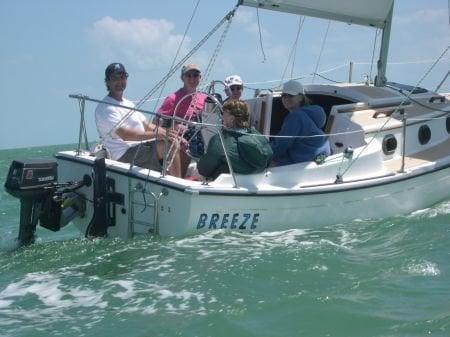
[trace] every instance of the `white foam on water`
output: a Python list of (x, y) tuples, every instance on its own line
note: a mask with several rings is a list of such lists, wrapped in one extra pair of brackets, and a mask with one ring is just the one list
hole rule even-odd
[(134, 297), (136, 294), (135, 287), (135, 283), (134, 281), (124, 280), (118, 280), (120, 281), (115, 281), (111, 282), (111, 284), (115, 284), (125, 289), (126, 290), (122, 292), (118, 292), (114, 294), (113, 293), (113, 297), (119, 298), (123, 300), (125, 300)]
[(157, 292), (159, 295), (159, 299), (161, 300), (165, 300), (171, 298), (172, 298), (186, 302), (186, 301), (195, 300), (199, 302), (200, 303), (202, 303), (205, 297), (204, 295), (198, 292), (193, 292), (185, 290), (182, 290), (177, 292), (166, 289), (160, 288)]
[(215, 242), (227, 246), (232, 246), (241, 247), (243, 243), (244, 243), (253, 247), (263, 247), (296, 244), (300, 243), (298, 237), (305, 235), (306, 231), (299, 229), (290, 229), (292, 230), (266, 232), (250, 233), (235, 231), (216, 230), (210, 231), (191, 237), (178, 240), (174, 242), (177, 247), (190, 248), (194, 248), (203, 245), (210, 244)]
[(6, 308), (14, 302), (11, 300), (1, 300), (0, 298), (0, 309)]
[(308, 269), (310, 270), (317, 271), (321, 271), (323, 272), (328, 271), (328, 267), (324, 265), (315, 265)]
[(145, 307), (143, 311), (142, 311), (143, 313), (149, 315), (154, 314), (158, 311), (157, 310), (154, 306), (155, 305), (153, 305)]
[(341, 245), (342, 246), (346, 248), (351, 248), (351, 245), (356, 243), (360, 243), (363, 242), (359, 239), (357, 237), (355, 234), (348, 231), (346, 230), (340, 229), (336, 231), (341, 234), (341, 239), (340, 237)]
[(36, 273), (28, 273), (22, 280), (9, 284), (4, 290), (0, 292), (0, 302), (7, 303), (9, 307), (16, 301), (27, 295), (32, 294), (36, 296), (41, 303), (48, 307), (53, 308), (88, 307), (95, 307), (104, 308), (107, 306), (107, 302), (102, 301), (102, 293), (97, 291), (82, 289), (80, 287), (64, 290), (65, 286), (61, 282), (61, 275), (57, 275), (49, 273), (38, 272)]
[(35, 294), (41, 302), (48, 306), (66, 306), (71, 303), (66, 300), (62, 300), (63, 293), (59, 288), (60, 282), (59, 278), (56, 277), (47, 273), (29, 273), (21, 281), (9, 284), (0, 294), (0, 300), (5, 299), (22, 297), (28, 294)]
[[(121, 312), (147, 314), (148, 315), (154, 314), (159, 311), (175, 314), (192, 313), (199, 313), (200, 308), (206, 303), (214, 303), (216, 299), (207, 299), (204, 294), (174, 287), (176, 290), (170, 288), (167, 284), (161, 285), (154, 283), (148, 283), (144, 281), (134, 280), (116, 280), (107, 282), (104, 286), (107, 290), (107, 295), (117, 298), (123, 301), (115, 304), (115, 308)], [(118, 291), (114, 290), (118, 287), (120, 288)]]
[(81, 307), (97, 307), (102, 309), (107, 307), (108, 302), (102, 300), (103, 298), (103, 293), (91, 290), (82, 289), (78, 287), (70, 290), (69, 293), (73, 298), (70, 302), (70, 306)]
[(441, 215), (446, 215), (450, 214), (450, 201), (445, 201), (431, 208), (427, 208), (415, 211), (406, 217), (409, 218), (423, 218), (421, 217), (430, 218), (434, 218)]
[(166, 289), (162, 289), (158, 291), (159, 295), (159, 299), (166, 299), (174, 296), (174, 293)]
[(407, 272), (412, 275), (425, 276), (436, 276), (440, 275), (441, 272), (437, 264), (432, 262), (427, 261), (423, 261), (418, 263), (414, 262), (408, 265), (407, 268)]

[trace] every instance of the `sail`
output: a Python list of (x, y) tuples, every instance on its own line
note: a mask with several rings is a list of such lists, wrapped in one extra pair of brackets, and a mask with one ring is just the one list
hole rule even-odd
[(394, 0), (240, 0), (241, 5), (254, 7), (313, 17), (321, 18), (335, 21), (339, 21), (361, 25), (377, 27), (383, 29), (386, 23), (389, 19), (390, 12), (393, 6)]

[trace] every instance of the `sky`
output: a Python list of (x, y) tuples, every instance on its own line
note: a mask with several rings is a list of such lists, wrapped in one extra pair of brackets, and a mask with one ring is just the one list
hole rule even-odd
[[(125, 96), (134, 101), (141, 100), (167, 74), (179, 48), (178, 61), (198, 43), (236, 4), (238, 0), (139, 0), (117, 1), (91, 0), (64, 1), (58, 0), (0, 0), (0, 94), (1, 100), (0, 149), (4, 149), (74, 143), (78, 142), (80, 113), (77, 101), (69, 98), (68, 94), (83, 94), (95, 99), (102, 99), (106, 94), (103, 71), (110, 62), (122, 62), (130, 75)], [(207, 81), (222, 80), (228, 75), (239, 74), (246, 84), (245, 97), (252, 97), (254, 88), (267, 89), (277, 86), (282, 78), (301, 77), (304, 83), (331, 83), (325, 79), (308, 77), (314, 70), (331, 80), (343, 82), (348, 81), (348, 63), (354, 62), (353, 82), (362, 82), (371, 72), (371, 63), (375, 40), (379, 42), (380, 38), (372, 28), (333, 22), (329, 24), (327, 20), (307, 18), (301, 28), (297, 44), (294, 48), (300, 20), (299, 16), (245, 7), (240, 6), (221, 45), (222, 27), (189, 59), (205, 69), (217, 49), (218, 54)], [(449, 0), (395, 0), (387, 74), (388, 80), (413, 85), (418, 83), (450, 43)], [(450, 68), (450, 52), (448, 52), (421, 83), (422, 87), (434, 90)], [(153, 111), (162, 102), (155, 100), (179, 88), (181, 83), (178, 71), (168, 81), (161, 95), (159, 91), (142, 108)], [(87, 103), (85, 112), (89, 142), (98, 140), (94, 119), (95, 103)], [(450, 92), (450, 77), (441, 87), (441, 92)]]

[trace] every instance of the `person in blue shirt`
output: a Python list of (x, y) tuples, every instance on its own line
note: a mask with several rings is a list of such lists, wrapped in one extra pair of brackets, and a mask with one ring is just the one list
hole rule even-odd
[(330, 144), (322, 129), (325, 125), (326, 115), (322, 107), (315, 105), (309, 105), (309, 100), (306, 96), (302, 84), (294, 80), (284, 83), (282, 90), (282, 102), (284, 106), (289, 112), (284, 120), (280, 131), (277, 136), (295, 136), (293, 137), (274, 137), (271, 143), (272, 149), (274, 154), (273, 159), (274, 164), (280, 166), (309, 161), (318, 161), (318, 158), (324, 157), (330, 155)]

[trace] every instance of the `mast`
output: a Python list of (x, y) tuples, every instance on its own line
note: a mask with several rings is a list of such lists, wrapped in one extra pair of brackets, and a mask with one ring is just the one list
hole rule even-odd
[(379, 59), (377, 63), (377, 67), (378, 71), (375, 81), (375, 86), (382, 86), (387, 82), (386, 75), (387, 59), (388, 55), (390, 36), (392, 20), (393, 12), (393, 2), (386, 18), (385, 24), (382, 31), (382, 38), (380, 48), (380, 52)]

